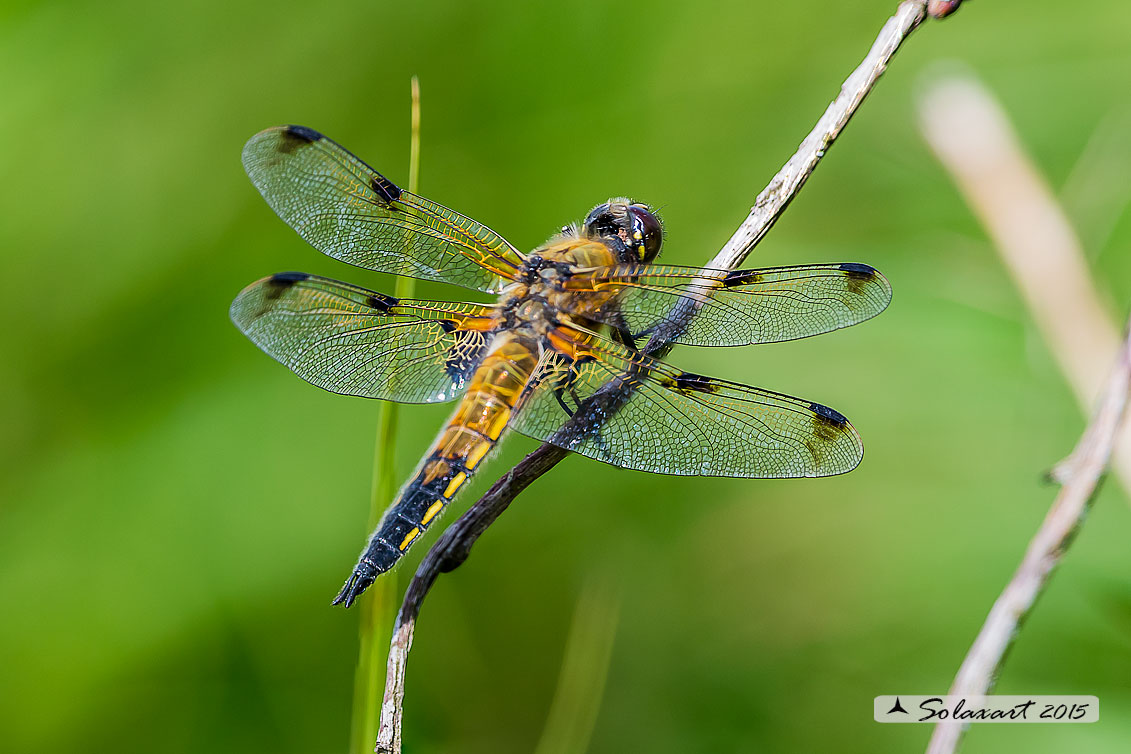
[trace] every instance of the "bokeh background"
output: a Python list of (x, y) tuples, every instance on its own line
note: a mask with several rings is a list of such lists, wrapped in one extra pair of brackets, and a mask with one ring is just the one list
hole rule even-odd
[[(319, 392), (261, 354), (228, 322), (227, 305), (244, 284), (273, 271), (303, 269), (391, 291), (393, 281), (319, 256), (272, 214), (241, 171), (243, 141), (266, 126), (298, 122), (326, 132), (400, 183), (407, 178), (410, 75), (419, 74), (423, 91), (422, 192), (485, 222), (527, 249), (610, 195), (633, 195), (663, 208), (669, 263), (701, 264), (717, 250), (865, 52), (896, 3), (596, 2), (501, 4), (471, 2), (14, 2), (0, 10), (0, 237), (3, 340), (0, 375), (0, 750), (15, 752), (341, 752), (347, 748), (358, 615), (328, 606), (365, 538), (378, 404)], [(1087, 185), (1064, 199), (1115, 318), (1131, 303), (1131, 217), (1126, 212), (1127, 140), (1103, 136), (1131, 126), (1131, 13), (1123, 0), (1036, 0), (1022, 4), (976, 2), (915, 34), (821, 168), (751, 261), (761, 265), (860, 260), (881, 268), (896, 289), (891, 309), (866, 325), (807, 341), (742, 349), (677, 349), (670, 360), (688, 369), (805, 396), (847, 413), (865, 438), (868, 454), (858, 471), (835, 479), (770, 482), (652, 477), (573, 457), (532, 487), (482, 540), (464, 568), (441, 578), (425, 607), (412, 658), (406, 698), (409, 752), (529, 752), (543, 736), (577, 600), (590, 583), (611, 584), (614, 639), (589, 751), (921, 751), (929, 726), (877, 726), (869, 711), (875, 694), (942, 692), (1056, 492), (1040, 476), (1070, 450), (1085, 422), (992, 247), (916, 130), (915, 94), (938, 61), (960, 59), (998, 94), (1051, 186)], [(1112, 482), (1008, 657), (999, 692), (1098, 694), (1103, 721), (1091, 726), (980, 726), (966, 739), (965, 752), (1126, 751), (1131, 735), (1131, 508)], [(406, 408), (397, 439), (398, 477), (409, 473), (449, 407)], [(516, 435), (457, 508), (535, 445)], [(1096, 141), (1108, 152), (1094, 180), (1081, 158)], [(466, 297), (461, 291), (421, 283), (419, 296)], [(425, 549), (419, 546), (398, 574), (402, 587)]]

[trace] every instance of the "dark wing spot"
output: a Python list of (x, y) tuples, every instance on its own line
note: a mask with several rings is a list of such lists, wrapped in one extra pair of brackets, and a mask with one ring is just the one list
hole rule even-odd
[(724, 287), (730, 287), (757, 283), (761, 281), (763, 276), (754, 270), (733, 270), (728, 272), (722, 281)]
[(816, 403), (811, 403), (809, 409), (815, 413), (823, 421), (839, 427), (845, 425), (849, 422), (844, 416), (832, 408)]
[(855, 295), (860, 295), (864, 287), (874, 281), (878, 274), (876, 269), (868, 265), (859, 263), (844, 263), (839, 266), (840, 270), (847, 273), (848, 279), (848, 290)]
[(266, 296), (268, 300), (275, 300), (296, 283), (304, 281), (310, 277), (307, 273), (295, 272), (284, 272), (275, 274), (268, 280), (266, 290)]
[(863, 265), (859, 262), (846, 262), (839, 268), (848, 273), (848, 277), (859, 278), (863, 280), (872, 280), (875, 276), (875, 268), (870, 265)]
[(310, 275), (306, 273), (298, 272), (284, 272), (274, 274), (271, 278), (271, 282), (275, 284), (286, 285), (288, 286), (308, 279)]
[(822, 440), (833, 440), (839, 431), (848, 424), (848, 419), (832, 408), (816, 403), (811, 403), (809, 409), (814, 413), (817, 433)]
[(298, 148), (310, 143), (312, 143), (324, 138), (320, 133), (312, 129), (303, 126), (289, 125), (284, 127), (280, 137), (279, 151), (286, 154), (290, 154)]
[(370, 181), (371, 187), (387, 202), (391, 202), (399, 199), (401, 192), (400, 188), (383, 176), (376, 174)]
[(871, 281), (877, 276), (877, 270), (869, 265), (858, 263), (844, 263), (839, 266), (840, 270), (848, 273), (850, 278)]
[(450, 333), (454, 332), (458, 328), (457, 324), (453, 321), (449, 320), (439, 320), (439, 324), (445, 333)]
[(384, 313), (389, 313), (390, 309), (398, 304), (399, 300), (394, 297), (379, 293), (374, 293), (367, 297), (366, 302), (370, 307)]
[(674, 381), (674, 388), (682, 392), (694, 392), (711, 393), (717, 390), (717, 386), (711, 378), (701, 375), (687, 372), (683, 372), (676, 377)]

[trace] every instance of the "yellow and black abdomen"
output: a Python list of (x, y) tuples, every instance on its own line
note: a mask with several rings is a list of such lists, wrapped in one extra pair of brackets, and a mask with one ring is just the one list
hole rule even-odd
[(539, 351), (535, 341), (508, 332), (496, 336), (456, 410), (412, 478), (402, 489), (396, 501), (389, 507), (371, 538), (353, 573), (334, 602), (349, 605), (382, 573), (390, 569), (438, 516), (499, 440), (538, 361)]

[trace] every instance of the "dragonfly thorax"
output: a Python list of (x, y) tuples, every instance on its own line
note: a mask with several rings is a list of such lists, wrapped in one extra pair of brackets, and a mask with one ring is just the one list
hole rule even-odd
[(531, 284), (519, 284), (509, 287), (500, 299), (501, 329), (519, 330), (540, 336), (545, 334), (556, 326), (563, 313), (551, 303), (562, 295), (562, 288), (559, 284), (541, 281)]
[(619, 262), (617, 252), (607, 241), (564, 235), (551, 240), (525, 258), (516, 276), (517, 282), (508, 287), (501, 296), (500, 303), (503, 314), (503, 327), (522, 329), (538, 336), (544, 336), (561, 324), (593, 325), (590, 315), (609, 301), (616, 289), (598, 291), (573, 288), (569, 282), (578, 275), (586, 274), (594, 269), (607, 267)]
[(553, 316), (544, 297), (532, 295), (515, 303), (514, 316), (518, 326), (526, 325), (536, 327), (541, 324), (552, 322)]
[[(527, 257), (517, 276), (529, 285), (552, 284), (559, 284), (570, 276), (574, 266), (568, 261), (545, 256), (536, 252)], [(561, 256), (560, 252), (554, 256)], [(546, 250), (552, 253), (552, 249)]]

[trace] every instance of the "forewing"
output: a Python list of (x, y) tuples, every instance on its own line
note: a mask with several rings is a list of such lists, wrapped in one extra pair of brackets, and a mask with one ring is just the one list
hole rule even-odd
[(268, 129), (252, 137), (243, 149), (243, 163), (251, 180), (277, 214), (315, 248), (332, 257), (354, 265), (383, 272), (450, 283), (487, 292), (497, 292), (508, 283), (521, 261), (521, 254), (491, 229), (439, 204), (401, 189), (335, 142), (313, 130), (295, 125)]
[(705, 346), (733, 346), (784, 341), (820, 334), (856, 324), (882, 312), (891, 300), (891, 287), (876, 269), (864, 264), (846, 263), (730, 271), (668, 266), (626, 265), (577, 273), (569, 282), (570, 287), (587, 290), (619, 290), (616, 298), (593, 318), (618, 327), (623, 322), (638, 339), (655, 334), (675, 343)]
[(463, 391), (486, 346), (493, 308), (478, 304), (401, 300), (344, 283), (300, 273), (281, 273), (249, 285), (235, 298), (230, 311), (232, 320), (256, 345), (310, 383), (336, 393), (411, 403), (443, 402), (454, 399)]
[(548, 350), (510, 426), (522, 433), (612, 465), (654, 473), (755, 478), (816, 477), (848, 472), (859, 464), (864, 450), (857, 432), (841, 414), (823, 405), (736, 383), (684, 372), (594, 335), (560, 328), (562, 350)]

